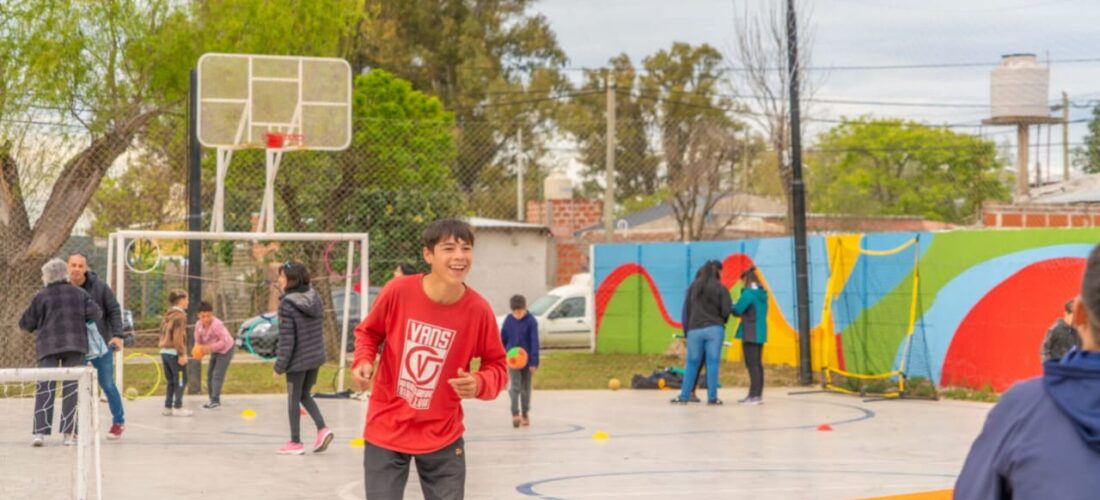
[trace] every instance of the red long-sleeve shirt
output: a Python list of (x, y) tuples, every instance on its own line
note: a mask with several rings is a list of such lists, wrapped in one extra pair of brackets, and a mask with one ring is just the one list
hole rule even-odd
[(478, 380), (477, 399), (491, 400), (496, 398), (506, 383), (505, 354), (492, 310), (484, 299), (468, 286), (459, 302), (445, 305), (434, 302), (424, 293), (422, 286), (423, 274), (396, 278), (384, 287), (367, 317), (355, 329), (356, 340), (353, 367), (375, 360), (380, 345), (384, 339), (383, 354), (374, 369), (373, 385), (363, 439), (377, 446), (402, 453), (421, 454), (437, 451), (461, 437), (464, 431), (462, 401), (447, 380), (456, 378), (459, 368), (469, 371), (472, 358), (481, 358), (480, 368), (474, 375)]

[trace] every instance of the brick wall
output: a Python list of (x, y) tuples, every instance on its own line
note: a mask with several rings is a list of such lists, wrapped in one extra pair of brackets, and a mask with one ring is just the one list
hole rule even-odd
[(597, 200), (528, 200), (526, 213), (527, 223), (546, 225), (550, 228), (555, 241), (555, 285), (566, 285), (573, 275), (588, 269), (588, 260), (589, 244), (572, 236), (579, 229), (599, 223), (602, 219), (603, 203)]
[(1017, 204), (988, 204), (983, 207), (982, 225), (991, 228), (1052, 228), (1095, 227), (1100, 226), (1100, 206), (1092, 205), (1047, 204), (1039, 205)]

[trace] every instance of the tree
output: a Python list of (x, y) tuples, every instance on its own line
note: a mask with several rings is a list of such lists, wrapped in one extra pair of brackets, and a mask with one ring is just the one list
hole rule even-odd
[[(733, 60), (740, 66), (732, 74), (731, 84), (752, 92), (747, 100), (754, 104), (749, 116), (764, 132), (775, 160), (785, 198), (789, 200), (793, 174), (790, 158), (790, 130), (789, 115), (790, 75), (788, 68), (786, 11), (782, 1), (747, 4), (744, 12), (735, 18), (736, 39)], [(809, 100), (814, 91), (815, 83), (806, 70), (811, 63), (814, 34), (811, 9), (805, 8), (796, 12), (799, 33), (797, 66), (800, 71), (799, 91), (801, 98), (800, 109), (803, 119), (810, 114)]]
[[(545, 17), (528, 13), (532, 0), (367, 0), (366, 9), (370, 22), (364, 23), (351, 60), (356, 71), (366, 68), (383, 68), (411, 82), (415, 88), (436, 96), (455, 113), (457, 155), (452, 169), (466, 196), (484, 201), (497, 199), (510, 200), (504, 180), (514, 174), (507, 164), (514, 156), (511, 151), (521, 128), (532, 170), (537, 169), (543, 161), (545, 149), (543, 138), (550, 136), (548, 123), (554, 116), (553, 101), (569, 87), (558, 69), (567, 61)], [(482, 215), (503, 217), (514, 215), (511, 202), (483, 208)]]
[[(0, 135), (0, 243), (0, 280), (6, 284), (5, 298), (0, 307), (0, 349), (9, 354), (0, 359), (1, 364), (23, 364), (33, 360), (33, 337), (20, 333), (16, 325), (18, 316), (40, 285), (39, 266), (60, 249), (109, 168), (128, 149), (147, 124), (177, 106), (187, 94), (180, 81), (170, 78), (159, 61), (174, 53), (188, 33), (185, 15), (170, 2), (131, 2), (116, 0), (97, 2), (55, 2), (38, 0), (5, 4), (0, 11), (0, 116), (6, 121)], [(25, 132), (54, 137), (65, 157), (44, 185), (51, 187), (40, 204), (28, 199), (26, 187), (42, 180), (26, 178), (33, 173), (25, 159), (41, 153), (37, 145), (17, 141)], [(41, 122), (62, 122), (63, 133), (39, 129)]]
[(815, 212), (866, 215), (914, 215), (929, 219), (954, 223), (966, 223), (973, 220), (985, 200), (1010, 200), (1008, 186), (998, 177), (1002, 168), (993, 142), (969, 135), (897, 119), (865, 119), (845, 121), (822, 134), (809, 157), (808, 182), (811, 207)]
[(1073, 163), (1084, 172), (1089, 174), (1100, 173), (1100, 106), (1095, 106), (1092, 111), (1092, 118), (1088, 123), (1088, 132), (1084, 137), (1084, 144), (1075, 148), (1073, 158)]
[(732, 99), (718, 92), (724, 80), (721, 69), (722, 55), (707, 43), (696, 47), (676, 41), (669, 50), (661, 50), (644, 60), (645, 73), (641, 80), (641, 97), (654, 103), (647, 111), (660, 139), (661, 155), (670, 196), (669, 201), (678, 224), (681, 240), (691, 241), (708, 237), (704, 230), (710, 226), (709, 237), (719, 236), (737, 215), (730, 213), (720, 218), (714, 210), (720, 201), (731, 194), (738, 159), (745, 152), (738, 140), (738, 133), (744, 126), (729, 116), (738, 109)]

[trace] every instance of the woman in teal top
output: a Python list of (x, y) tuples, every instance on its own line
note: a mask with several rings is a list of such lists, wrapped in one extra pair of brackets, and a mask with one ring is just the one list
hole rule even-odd
[(732, 314), (741, 318), (735, 337), (742, 341), (743, 356), (750, 378), (750, 388), (748, 396), (738, 402), (742, 404), (758, 405), (762, 403), (763, 374), (762, 357), (762, 349), (767, 340), (767, 325), (768, 295), (761, 283), (754, 266), (742, 273), (741, 278), (743, 286), (739, 299), (733, 307)]

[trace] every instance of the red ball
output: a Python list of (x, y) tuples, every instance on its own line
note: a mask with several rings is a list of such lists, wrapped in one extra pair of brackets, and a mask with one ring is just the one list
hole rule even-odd
[(507, 365), (513, 369), (522, 369), (526, 367), (528, 362), (528, 355), (525, 349), (521, 347), (514, 347), (507, 352)]

